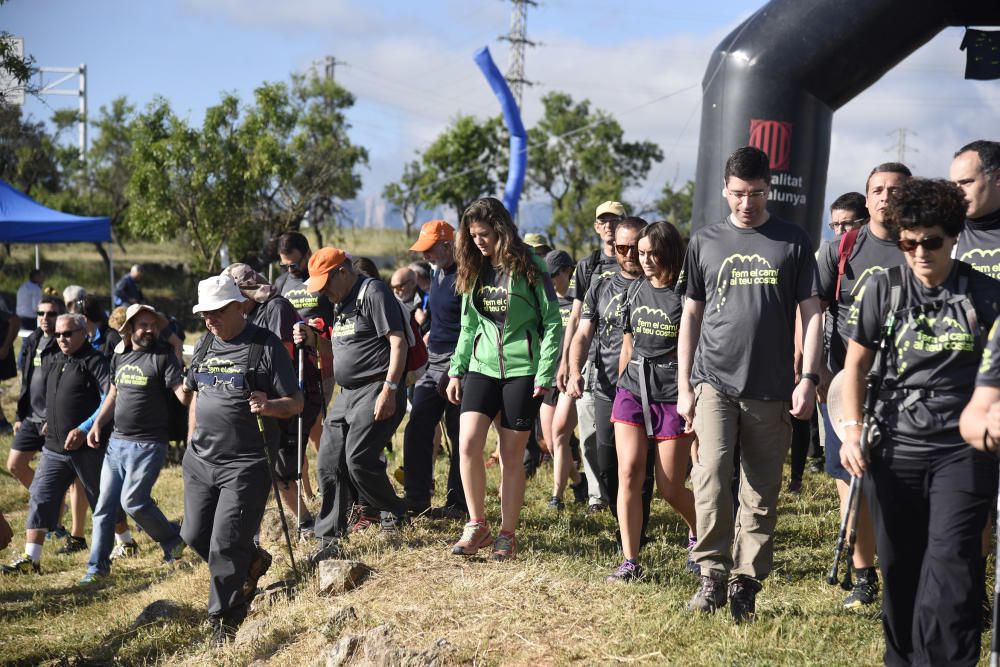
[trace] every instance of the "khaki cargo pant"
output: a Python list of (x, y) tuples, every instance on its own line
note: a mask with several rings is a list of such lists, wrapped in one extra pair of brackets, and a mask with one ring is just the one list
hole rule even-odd
[[(773, 566), (773, 534), (777, 517), (777, 502), (781, 485), (783, 465), (791, 438), (790, 403), (786, 401), (769, 401), (732, 398), (721, 393), (706, 382), (696, 386), (694, 427), (698, 438), (698, 456), (691, 473), (696, 508), (698, 543), (691, 553), (703, 574), (720, 578), (746, 574), (759, 580), (768, 575)], [(737, 442), (740, 456), (739, 503), (734, 515), (732, 483)]]

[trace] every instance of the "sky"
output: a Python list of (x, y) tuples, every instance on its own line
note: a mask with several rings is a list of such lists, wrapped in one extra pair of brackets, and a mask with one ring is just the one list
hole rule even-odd
[[(365, 0), (87, 0), (9, 0), (0, 9), (0, 27), (25, 39), (25, 49), (43, 67), (87, 65), (88, 107), (93, 111), (122, 95), (141, 108), (158, 95), (169, 100), (174, 110), (200, 126), (206, 108), (218, 102), (222, 92), (233, 92), (247, 101), (261, 82), (287, 80), (290, 72), (304, 72), (330, 55), (337, 58), (336, 79), (358, 98), (348, 115), (352, 140), (368, 148), (371, 162), (362, 172), (362, 196), (373, 198), (460, 113), (486, 117), (499, 114), (499, 105), (471, 57), (479, 47), (488, 46), (502, 72), (507, 68), (508, 48), (498, 37), (509, 30), (511, 5), (503, 0), (424, 0), (420, 2)], [(708, 4), (676, 0), (543, 0), (528, 10), (527, 33), (538, 45), (526, 51), (526, 78), (537, 83), (524, 91), (523, 118), (528, 128), (539, 119), (543, 94), (560, 90), (615, 115), (630, 141), (651, 140), (662, 146), (666, 159), (653, 168), (645, 184), (627, 196), (632, 203), (651, 203), (665, 182), (681, 184), (695, 176), (701, 101), (700, 85), (713, 48), (762, 4), (760, 0), (714, 0)], [(861, 190), (873, 165), (898, 158), (899, 130), (906, 129), (904, 161), (919, 175), (945, 177), (953, 151), (976, 138), (996, 138), (1000, 108), (1000, 82), (965, 82), (961, 28), (948, 28), (835, 113), (826, 203), (845, 191)], [(55, 108), (75, 108), (76, 98), (47, 96), (42, 101), (29, 99), (25, 110), (37, 119), (47, 119)]]

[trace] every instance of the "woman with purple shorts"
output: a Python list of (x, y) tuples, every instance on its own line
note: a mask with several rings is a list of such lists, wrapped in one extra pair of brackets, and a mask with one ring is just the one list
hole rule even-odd
[(624, 560), (608, 581), (629, 581), (642, 577), (642, 568), (637, 561), (642, 527), (642, 488), (649, 450), (653, 451), (657, 487), (661, 495), (681, 516), (689, 526), (689, 548), (694, 543), (695, 511), (693, 493), (684, 486), (690, 458), (690, 435), (685, 434), (683, 418), (677, 414), (677, 338), (682, 307), (681, 297), (675, 293), (674, 286), (681, 269), (684, 254), (683, 243), (675, 227), (664, 220), (642, 229), (638, 242), (639, 258), (646, 280), (636, 280), (624, 297), (623, 310), (624, 332), (620, 363), (620, 378), (612, 409), (619, 474), (618, 512)]

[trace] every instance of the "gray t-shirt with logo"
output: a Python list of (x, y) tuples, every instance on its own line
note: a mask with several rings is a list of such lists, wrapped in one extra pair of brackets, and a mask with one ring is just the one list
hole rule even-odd
[[(339, 311), (335, 315), (331, 336), (335, 376), (338, 384), (345, 387), (353, 387), (379, 379), (384, 380), (389, 367), (390, 345), (386, 336), (391, 331), (405, 332), (401, 306), (384, 281), (360, 277), (341, 304)], [(357, 307), (359, 290), (366, 281), (360, 312)]]
[[(608, 256), (600, 251), (598, 260), (588, 280), (587, 278), (588, 268), (592, 254), (578, 261), (577, 266), (570, 280), (567, 292), (567, 296), (572, 299), (583, 302), (590, 287), (603, 278), (610, 278), (619, 273), (619, 267), (614, 255)], [(597, 341), (595, 337), (588, 352), (587, 359), (595, 362), (597, 353)]]
[(831, 371), (835, 373), (842, 369), (849, 337), (849, 316), (858, 294), (872, 276), (890, 267), (902, 264), (905, 260), (895, 241), (879, 239), (866, 225), (860, 229), (841, 278), (839, 300), (835, 300), (839, 258), (839, 240), (823, 245), (818, 260), (819, 292), (820, 298), (829, 303), (825, 319), (826, 337), (829, 347), (828, 363)]
[[(257, 463), (264, 458), (264, 442), (258, 429), (257, 418), (250, 410), (248, 398), (251, 383), (254, 390), (266, 392), (269, 399), (291, 396), (298, 391), (298, 381), (288, 352), (273, 333), (266, 332), (260, 363), (252, 381), (247, 380), (251, 343), (257, 327), (249, 322), (240, 334), (228, 341), (213, 336), (200, 364), (191, 363), (185, 383), (186, 387), (198, 392), (196, 400), (196, 426), (191, 438), (193, 452), (202, 459), (217, 465)], [(281, 436), (276, 420), (264, 417), (266, 440), (273, 447)], [(204, 338), (196, 345), (196, 350), (205, 344)]]
[(595, 328), (593, 340), (597, 350), (595, 367), (596, 385), (593, 390), (596, 394), (613, 401), (618, 380), (618, 371), (624, 325), (622, 304), (626, 290), (633, 281), (618, 273), (613, 276), (595, 280), (587, 294), (581, 312), (581, 320), (591, 320)]
[(620, 379), (619, 386), (640, 397), (643, 377), (641, 359), (650, 360), (647, 377), (650, 400), (657, 402), (677, 403), (677, 341), (682, 310), (681, 298), (672, 287), (655, 288), (645, 278), (631, 288), (625, 299), (624, 331), (633, 334), (633, 351), (631, 360)]
[(790, 400), (793, 387), (794, 328), (797, 303), (817, 295), (816, 263), (809, 238), (801, 228), (772, 216), (764, 224), (752, 229), (737, 228), (728, 219), (701, 229), (693, 236), (688, 247), (683, 270), (686, 297), (704, 302), (704, 314), (691, 377), (692, 386), (705, 382), (727, 396), (764, 400)]
[(966, 221), (966, 225), (959, 237), (955, 252), (955, 258), (970, 264), (974, 269), (996, 279), (1000, 279), (1000, 210), (978, 219), (970, 219)]
[(165, 407), (169, 392), (183, 381), (182, 368), (172, 348), (159, 343), (150, 351), (132, 348), (120, 354), (114, 354), (111, 361), (111, 381), (117, 392), (114, 414), (114, 429), (111, 437), (144, 443), (165, 442), (169, 439), (169, 414)]
[[(979, 332), (970, 320), (960, 300), (949, 302), (959, 291), (958, 262), (955, 262), (951, 273), (941, 286), (926, 288), (907, 267), (902, 272), (899, 308), (906, 311), (898, 314), (885, 368), (877, 414), (884, 430), (889, 432), (894, 442), (903, 444), (896, 454), (916, 453), (929, 447), (953, 447), (966, 446), (958, 430), (958, 421), (962, 410), (971, 396), (981, 359), (981, 348), (977, 342)], [(874, 277), (858, 296), (859, 316), (851, 338), (872, 351), (878, 349), (891, 300), (888, 275), (884, 272)], [(990, 330), (1000, 310), (1000, 282), (973, 270), (966, 291), (972, 302), (979, 329)], [(926, 392), (915, 400), (907, 400), (913, 391)]]

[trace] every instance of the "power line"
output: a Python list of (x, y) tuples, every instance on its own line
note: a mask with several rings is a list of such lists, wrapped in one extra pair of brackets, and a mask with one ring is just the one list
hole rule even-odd
[(897, 139), (896, 144), (885, 149), (886, 153), (895, 150), (897, 155), (897, 162), (908, 165), (912, 168), (914, 165), (908, 163), (906, 156), (907, 151), (915, 152), (919, 152), (917, 149), (907, 145), (907, 135), (918, 136), (916, 132), (904, 127), (892, 131), (886, 134), (890, 136), (896, 135)]

